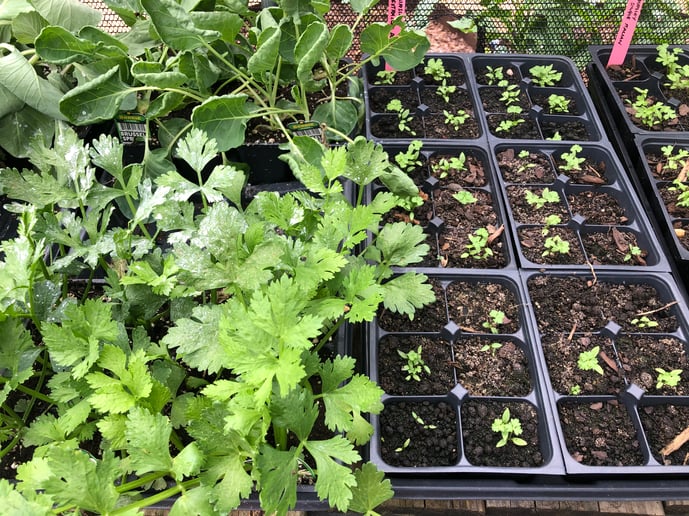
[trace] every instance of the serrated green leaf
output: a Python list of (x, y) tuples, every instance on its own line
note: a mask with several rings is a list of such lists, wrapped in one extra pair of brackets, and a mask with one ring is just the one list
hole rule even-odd
[(249, 497), (254, 487), (254, 482), (246, 469), (245, 456), (240, 452), (210, 457), (208, 463), (208, 468), (202, 475), (203, 481), (213, 486), (210, 499), (214, 501), (217, 510), (226, 514), (238, 507), (241, 501)]
[(381, 145), (375, 143), (367, 140), (362, 136), (358, 136), (353, 143), (347, 144), (347, 168), (345, 177), (351, 180), (359, 186), (364, 186), (372, 182), (387, 170), (389, 164), (388, 157)]
[(52, 509), (52, 503), (49, 497), (36, 496), (30, 500), (21, 495), (7, 479), (0, 479), (0, 498), (3, 502), (3, 510), (7, 516), (48, 516), (53, 514)]
[(342, 436), (336, 436), (324, 441), (307, 441), (306, 448), (315, 459), (317, 471), (316, 490), (321, 500), (328, 500), (329, 504), (341, 511), (346, 511), (352, 497), (351, 488), (357, 484), (354, 475), (350, 468), (344, 465), (353, 463), (360, 460), (360, 456), (354, 449), (352, 444)]
[(221, 513), (218, 513), (211, 502), (212, 496), (212, 491), (210, 487), (206, 486), (198, 486), (191, 489), (185, 490), (175, 501), (170, 510), (169, 516), (212, 516)]
[(313, 394), (305, 389), (297, 387), (289, 392), (286, 396), (279, 398), (273, 398), (270, 409), (272, 417), (271, 421), (275, 427), (287, 429), (292, 431), (300, 442), (306, 441), (311, 433), (319, 413), (319, 407), (314, 398)]
[(170, 329), (162, 341), (168, 347), (175, 350), (178, 355), (188, 366), (214, 374), (227, 365), (227, 357), (220, 342), (218, 342), (218, 325), (224, 309), (217, 305), (203, 305), (196, 307), (193, 311), (193, 317), (178, 320), (175, 326)]
[(23, 439), (24, 446), (39, 446), (51, 443), (57, 441), (61, 441), (65, 439), (66, 433), (60, 424), (58, 418), (51, 414), (42, 414), (35, 418), (25, 433)]
[(342, 282), (343, 295), (350, 307), (345, 317), (350, 321), (354, 322), (371, 321), (375, 315), (378, 307), (383, 298), (384, 291), (382, 287), (378, 284), (376, 271), (374, 267), (364, 263), (359, 262), (357, 267), (350, 268), (347, 275)]
[(218, 156), (218, 150), (216, 140), (210, 137), (201, 130), (197, 128), (193, 128), (180, 140), (176, 148), (177, 156), (187, 162), (194, 171), (200, 174), (211, 161)]
[(371, 516), (375, 515), (374, 509), (381, 504), (391, 499), (394, 495), (390, 481), (384, 478), (384, 473), (377, 469), (374, 464), (367, 462), (359, 469), (355, 471), (356, 486), (352, 490), (352, 499), (349, 508), (352, 511)]
[(279, 451), (266, 444), (261, 447), (260, 453), (257, 458), (257, 465), (261, 475), (259, 480), (261, 489), (259, 495), (262, 509), (269, 514), (275, 513), (284, 514), (295, 507), (297, 499), (296, 489), (297, 485), (298, 458), (295, 451)]
[(381, 388), (364, 375), (354, 375), (348, 383), (324, 394), (323, 399), (325, 407), (325, 422), (330, 429), (348, 432), (352, 430), (356, 430), (350, 437), (358, 444), (364, 444), (370, 436), (370, 423), (361, 428), (361, 413), (379, 413), (383, 407), (381, 399), (384, 393)]
[(192, 442), (185, 446), (180, 452), (172, 461), (172, 467), (171, 469), (176, 479), (181, 481), (185, 477), (193, 476), (198, 474), (204, 462), (204, 456), (202, 452), (199, 448), (197, 442)]
[(427, 281), (427, 277), (416, 273), (410, 272), (402, 275), (398, 276), (383, 284), (383, 289), (384, 293), (383, 304), (388, 310), (413, 317), (416, 310), (435, 301), (435, 295), (430, 284)]
[(389, 266), (396, 266), (403, 267), (411, 264), (420, 262), (430, 249), (428, 245), (423, 243), (426, 239), (422, 226), (401, 222), (386, 224), (380, 231), (375, 241), (375, 247), (380, 250), (383, 258), (383, 263)]
[(169, 450), (169, 442), (172, 429), (169, 419), (161, 414), (153, 414), (145, 409), (134, 407), (127, 416), (125, 436), (127, 443), (127, 451), (130, 456), (132, 470), (139, 476), (149, 472), (167, 472), (172, 470), (173, 462)]

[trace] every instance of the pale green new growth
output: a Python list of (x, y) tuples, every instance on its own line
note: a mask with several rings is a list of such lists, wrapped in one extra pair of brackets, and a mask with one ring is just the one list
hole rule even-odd
[(593, 370), (602, 375), (604, 374), (603, 368), (600, 365), (598, 361), (598, 357), (600, 350), (600, 346), (596, 346), (588, 351), (584, 351), (579, 354), (577, 363), (577, 367), (583, 371)]
[(528, 443), (523, 439), (519, 437), (523, 432), (520, 420), (517, 418), (512, 418), (508, 407), (506, 407), (503, 412), (501, 417), (495, 419), (492, 424), (491, 428), (493, 432), (500, 433), (501, 438), (496, 445), (497, 448), (503, 447), (510, 442), (517, 446), (526, 446)]

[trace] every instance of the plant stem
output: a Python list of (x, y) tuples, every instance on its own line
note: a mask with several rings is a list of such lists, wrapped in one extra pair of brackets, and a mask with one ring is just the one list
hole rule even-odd
[(154, 494), (139, 501), (119, 508), (109, 514), (113, 516), (120, 514), (126, 514), (136, 509), (142, 509), (171, 497), (183, 491), (194, 487), (200, 484), (200, 479), (194, 478), (178, 484), (170, 488)]

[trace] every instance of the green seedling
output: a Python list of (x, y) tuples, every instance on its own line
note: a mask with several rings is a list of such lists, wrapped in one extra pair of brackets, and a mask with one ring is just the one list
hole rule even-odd
[(685, 90), (689, 89), (689, 64), (679, 65), (679, 55), (682, 51), (681, 48), (676, 47), (670, 50), (668, 44), (661, 44), (656, 49), (658, 54), (656, 61), (665, 66), (666, 70), (665, 74), (669, 81), (664, 85), (673, 90)]
[(446, 81), (447, 80), (443, 79), (442, 83), (437, 89), (437, 93), (447, 104), (450, 100), (450, 95), (457, 91), (457, 87), (454, 85), (447, 85)]
[(681, 181), (676, 179), (668, 189), (669, 190), (677, 193), (677, 197), (676, 204), (679, 207), (689, 208), (689, 187), (685, 183)]
[(663, 167), (672, 170), (682, 170), (686, 164), (689, 157), (689, 150), (680, 147), (675, 153), (675, 146), (671, 145), (666, 145), (661, 147), (661, 151), (666, 161)]
[(673, 388), (677, 386), (681, 380), (680, 375), (682, 374), (683, 370), (678, 369), (667, 371), (661, 368), (655, 368), (655, 370), (658, 374), (657, 378), (656, 389), (659, 389), (665, 386), (673, 387)]
[(518, 157), (522, 159), (526, 159), (530, 157), (530, 153), (528, 150), (524, 149), (518, 153)]
[(561, 159), (564, 160), (564, 163), (560, 165), (560, 169), (567, 171), (581, 170), (581, 165), (586, 161), (586, 157), (581, 157), (577, 154), (583, 150), (581, 146), (577, 144), (573, 144), (568, 152), (563, 152), (561, 155)]
[(411, 443), (411, 439), (409, 438), (407, 438), (401, 446), (395, 449), (395, 453), (399, 453), (403, 451), (407, 448), (408, 448)]
[(453, 198), (463, 205), (473, 204), (477, 202), (477, 198), (468, 190), (462, 190), (452, 195)]
[(493, 251), (489, 246), (489, 231), (485, 228), (478, 228), (474, 233), (468, 236), (470, 242), (467, 246), (465, 251), (460, 256), (462, 259), (470, 257), (477, 259), (485, 259), (493, 255)]
[(411, 413), (414, 420), (417, 423), (425, 429), (436, 429), (437, 427), (436, 425), (430, 424), (426, 424), (425, 422), (416, 412), (412, 411)]
[[(519, 104), (521, 91), (517, 85), (508, 85), (503, 91), (499, 99), (505, 106), (511, 106), (517, 104)], [(521, 113), (521, 107), (519, 111)]]
[(401, 369), (402, 371), (407, 373), (404, 380), (409, 381), (412, 379), (416, 381), (420, 381), (420, 374), (424, 372), (430, 374), (431, 370), (422, 358), (422, 347), (420, 344), (417, 349), (404, 352), (398, 349), (397, 352), (399, 356), (407, 361), (405, 365)]
[(638, 246), (630, 244), (628, 250), (623, 259), (625, 262), (633, 260), (637, 260), (643, 256), (643, 252)]
[(648, 329), (658, 327), (659, 323), (655, 321), (644, 315), (640, 317), (632, 319), (630, 323), (634, 326), (641, 329)]
[(501, 417), (494, 420), (491, 427), (492, 431), (501, 434), (501, 439), (496, 445), (497, 449), (504, 446), (509, 442), (511, 442), (517, 446), (526, 446), (527, 442), (523, 439), (519, 437), (523, 432), (520, 420), (517, 418), (512, 418), (510, 414), (509, 408), (505, 408)]
[(555, 204), (560, 202), (560, 197), (557, 191), (551, 190), (545, 186), (539, 195), (530, 190), (525, 190), (525, 198), (527, 203), (536, 209), (542, 209), (547, 204)]
[(569, 389), (570, 394), (575, 395), (575, 396), (580, 394), (581, 392), (581, 387), (578, 385), (574, 385)]
[(558, 131), (556, 131), (552, 136), (545, 138), (548, 140), (556, 141), (560, 141), (563, 139), (561, 133)]
[(470, 114), (463, 110), (460, 109), (454, 114), (446, 110), (442, 110), (445, 117), (445, 123), (453, 127), (454, 131), (458, 131), (470, 117)]
[(545, 221), (545, 225), (542, 231), (542, 235), (544, 236), (548, 235), (551, 227), (555, 225), (560, 224), (562, 220), (560, 216), (556, 214), (551, 214), (546, 217), (544, 223)]
[(499, 326), (506, 322), (506, 316), (504, 312), (499, 310), (492, 309), (489, 313), (489, 320), (482, 322), (482, 327), (488, 330), (493, 334), (499, 334)]
[(420, 151), (423, 145), (422, 140), (414, 140), (409, 143), (406, 151), (396, 154), (394, 159), (398, 166), (405, 172), (410, 172), (422, 165), (422, 161), (420, 159)]
[(508, 81), (505, 75), (504, 70), (502, 66), (498, 66), (494, 68), (489, 65), (485, 67), (487, 71), (486, 70), (485, 76), (487, 80), (488, 85), (496, 85), (501, 87), (505, 87), (508, 85)]
[(440, 82), (446, 79), (451, 77), (450, 72), (445, 69), (443, 62), (440, 58), (430, 58), (424, 67), (424, 75), (430, 75), (435, 81)]
[(389, 111), (396, 112), (398, 117), (398, 129), (402, 132), (407, 132), (413, 136), (416, 136), (416, 132), (411, 128), (410, 124), (413, 118), (408, 108), (404, 108), (400, 100), (396, 99), (391, 99), (385, 108)]
[(521, 124), (526, 121), (522, 118), (518, 118), (514, 119), (510, 119), (502, 120), (499, 124), (495, 129), (496, 133), (509, 133)]
[(558, 234), (554, 236), (550, 236), (545, 239), (544, 244), (545, 249), (542, 254), (543, 257), (551, 256), (556, 255), (562, 255), (569, 254), (570, 250), (570, 245), (567, 241), (562, 239)]
[(556, 85), (562, 79), (562, 73), (554, 69), (552, 64), (547, 65), (537, 65), (530, 68), (529, 73), (534, 83), (539, 86), (543, 87)]
[(633, 87), (638, 94), (633, 101), (627, 100), (634, 112), (634, 116), (646, 127), (651, 128), (660, 124), (665, 121), (674, 120), (677, 116), (675, 109), (659, 100), (648, 97), (648, 89)]
[(569, 113), (569, 106), (570, 102), (565, 96), (556, 94), (551, 94), (548, 98), (548, 105), (551, 112), (556, 113)]
[(448, 158), (442, 158), (436, 163), (435, 168), (441, 171), (440, 177), (442, 178), (446, 177), (448, 173), (452, 170), (458, 171), (462, 171), (466, 170), (466, 155), (462, 152), (459, 156), (455, 156)]
[(503, 346), (503, 344), (499, 342), (493, 342), (485, 345), (480, 348), (481, 353), (482, 352), (491, 352), (491, 355), (495, 356), (496, 352)]
[(380, 85), (390, 85), (394, 82), (396, 75), (396, 70), (381, 70), (376, 73), (376, 78), (375, 84)]
[(595, 371), (601, 375), (604, 375), (604, 371), (598, 361), (598, 357), (600, 350), (600, 346), (596, 346), (590, 350), (581, 352), (578, 357), (577, 366), (580, 370), (585, 371), (591, 370)]

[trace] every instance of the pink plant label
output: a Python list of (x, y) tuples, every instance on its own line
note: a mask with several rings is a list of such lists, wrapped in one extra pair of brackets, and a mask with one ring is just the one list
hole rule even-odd
[(618, 32), (612, 47), (612, 51), (606, 67), (622, 65), (624, 61), (635, 30), (644, 1), (645, 0), (628, 0), (624, 15)]
[[(406, 0), (389, 0), (388, 7), (388, 16), (387, 23), (391, 24), (397, 17), (406, 15)], [(396, 35), (400, 32), (400, 27), (396, 25), (391, 32), (392, 37)], [(393, 70), (386, 62), (385, 69), (388, 71)]]

